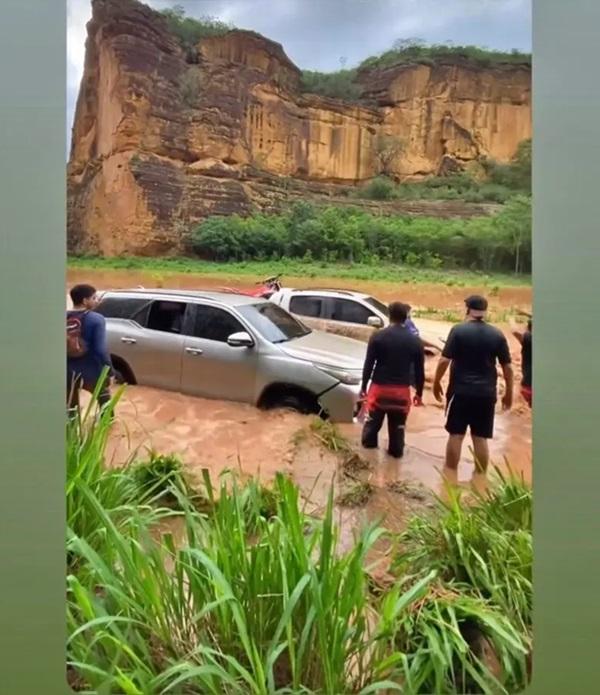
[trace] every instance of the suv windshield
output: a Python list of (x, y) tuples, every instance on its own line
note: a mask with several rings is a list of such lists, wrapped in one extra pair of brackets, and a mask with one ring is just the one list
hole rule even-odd
[(372, 306), (382, 313), (389, 319), (389, 310), (387, 306), (378, 300), (372, 297), (364, 297), (365, 301)]
[(292, 316), (278, 306), (269, 302), (265, 303), (237, 306), (239, 313), (267, 340), (272, 343), (281, 343), (307, 335), (312, 332)]

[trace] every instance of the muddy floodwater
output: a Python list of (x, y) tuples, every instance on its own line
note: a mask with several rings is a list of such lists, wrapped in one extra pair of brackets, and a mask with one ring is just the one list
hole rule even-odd
[[(324, 507), (332, 482), (337, 489), (342, 487), (340, 459), (322, 444), (311, 429), (311, 418), (287, 411), (261, 411), (249, 405), (201, 399), (139, 386), (129, 386), (118, 405), (118, 416), (111, 435), (108, 454), (111, 465), (120, 465), (132, 458), (145, 459), (152, 448), (160, 454), (179, 454), (193, 480), (206, 467), (215, 476), (226, 469), (236, 469), (244, 475), (257, 475), (267, 484), (278, 471), (288, 474), (299, 486), (308, 506), (317, 513)], [(442, 472), (446, 439), (443, 408), (434, 400), (429, 387), (436, 362), (436, 357), (429, 357), (426, 365), (427, 381), (423, 408), (413, 408), (408, 419), (405, 457), (398, 462), (385, 455), (386, 434), (383, 428), (379, 451), (366, 452), (360, 449), (360, 424), (340, 424), (339, 430), (351, 447), (369, 466), (360, 476), (370, 487), (371, 493), (365, 503), (354, 507), (337, 506), (343, 541), (352, 539), (352, 531), (366, 519), (381, 519), (390, 530), (400, 530), (408, 518), (431, 504), (431, 493), (443, 495), (446, 488)], [(518, 395), (520, 372), (519, 345), (507, 333), (515, 363), (515, 405), (510, 413), (502, 413), (498, 405), (494, 440), (490, 443), (492, 463), (505, 470), (507, 465), (531, 482), (531, 413)], [(393, 288), (389, 283), (352, 283), (341, 283), (374, 293), (384, 301), (400, 297), (413, 304), (452, 309), (452, 302), (461, 303), (469, 289), (419, 285)], [(71, 271), (67, 274), (69, 283), (89, 281), (101, 289), (157, 285), (150, 274), (127, 271)], [(177, 288), (217, 288), (231, 285), (231, 279), (169, 274), (164, 276), (163, 286)], [(485, 477), (474, 475), (474, 467), (467, 437), (456, 477), (452, 482), (465, 487), (485, 488)], [(528, 288), (505, 289), (490, 301), (491, 306), (530, 306), (531, 294)], [(293, 284), (309, 286), (306, 279)]]

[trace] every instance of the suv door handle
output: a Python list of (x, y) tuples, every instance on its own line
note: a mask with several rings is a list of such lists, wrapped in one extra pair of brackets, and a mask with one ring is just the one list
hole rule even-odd
[(129, 337), (122, 337), (121, 340), (121, 342), (128, 344), (135, 344), (137, 343), (136, 339)]
[(203, 354), (203, 350), (198, 348), (188, 347), (186, 349), (185, 347), (185, 352), (192, 355), (201, 355)]

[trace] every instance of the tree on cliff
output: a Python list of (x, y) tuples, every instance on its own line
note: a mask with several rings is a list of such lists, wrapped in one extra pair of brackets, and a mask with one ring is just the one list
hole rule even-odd
[(221, 21), (214, 17), (207, 16), (203, 16), (199, 18), (194, 18), (186, 16), (184, 8), (180, 5), (176, 5), (171, 8), (162, 10), (161, 14), (166, 18), (169, 29), (177, 38), (184, 49), (188, 52), (193, 51), (200, 40), (207, 37), (223, 35), (233, 28), (233, 27)]
[(406, 144), (403, 139), (393, 135), (380, 134), (376, 137), (375, 144), (375, 156), (377, 173), (386, 176), (395, 177), (395, 165), (398, 159), (406, 149)]

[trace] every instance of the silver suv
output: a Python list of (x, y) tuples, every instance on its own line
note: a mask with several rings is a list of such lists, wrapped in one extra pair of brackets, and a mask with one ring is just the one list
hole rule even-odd
[(124, 382), (151, 386), (203, 397), (252, 403), (262, 407), (289, 407), (304, 412), (322, 413), (337, 422), (351, 422), (358, 398), (366, 345), (359, 341), (310, 329), (283, 309), (266, 300), (231, 293), (176, 290), (120, 290), (104, 292), (97, 311), (106, 317), (108, 343), (114, 366)]

